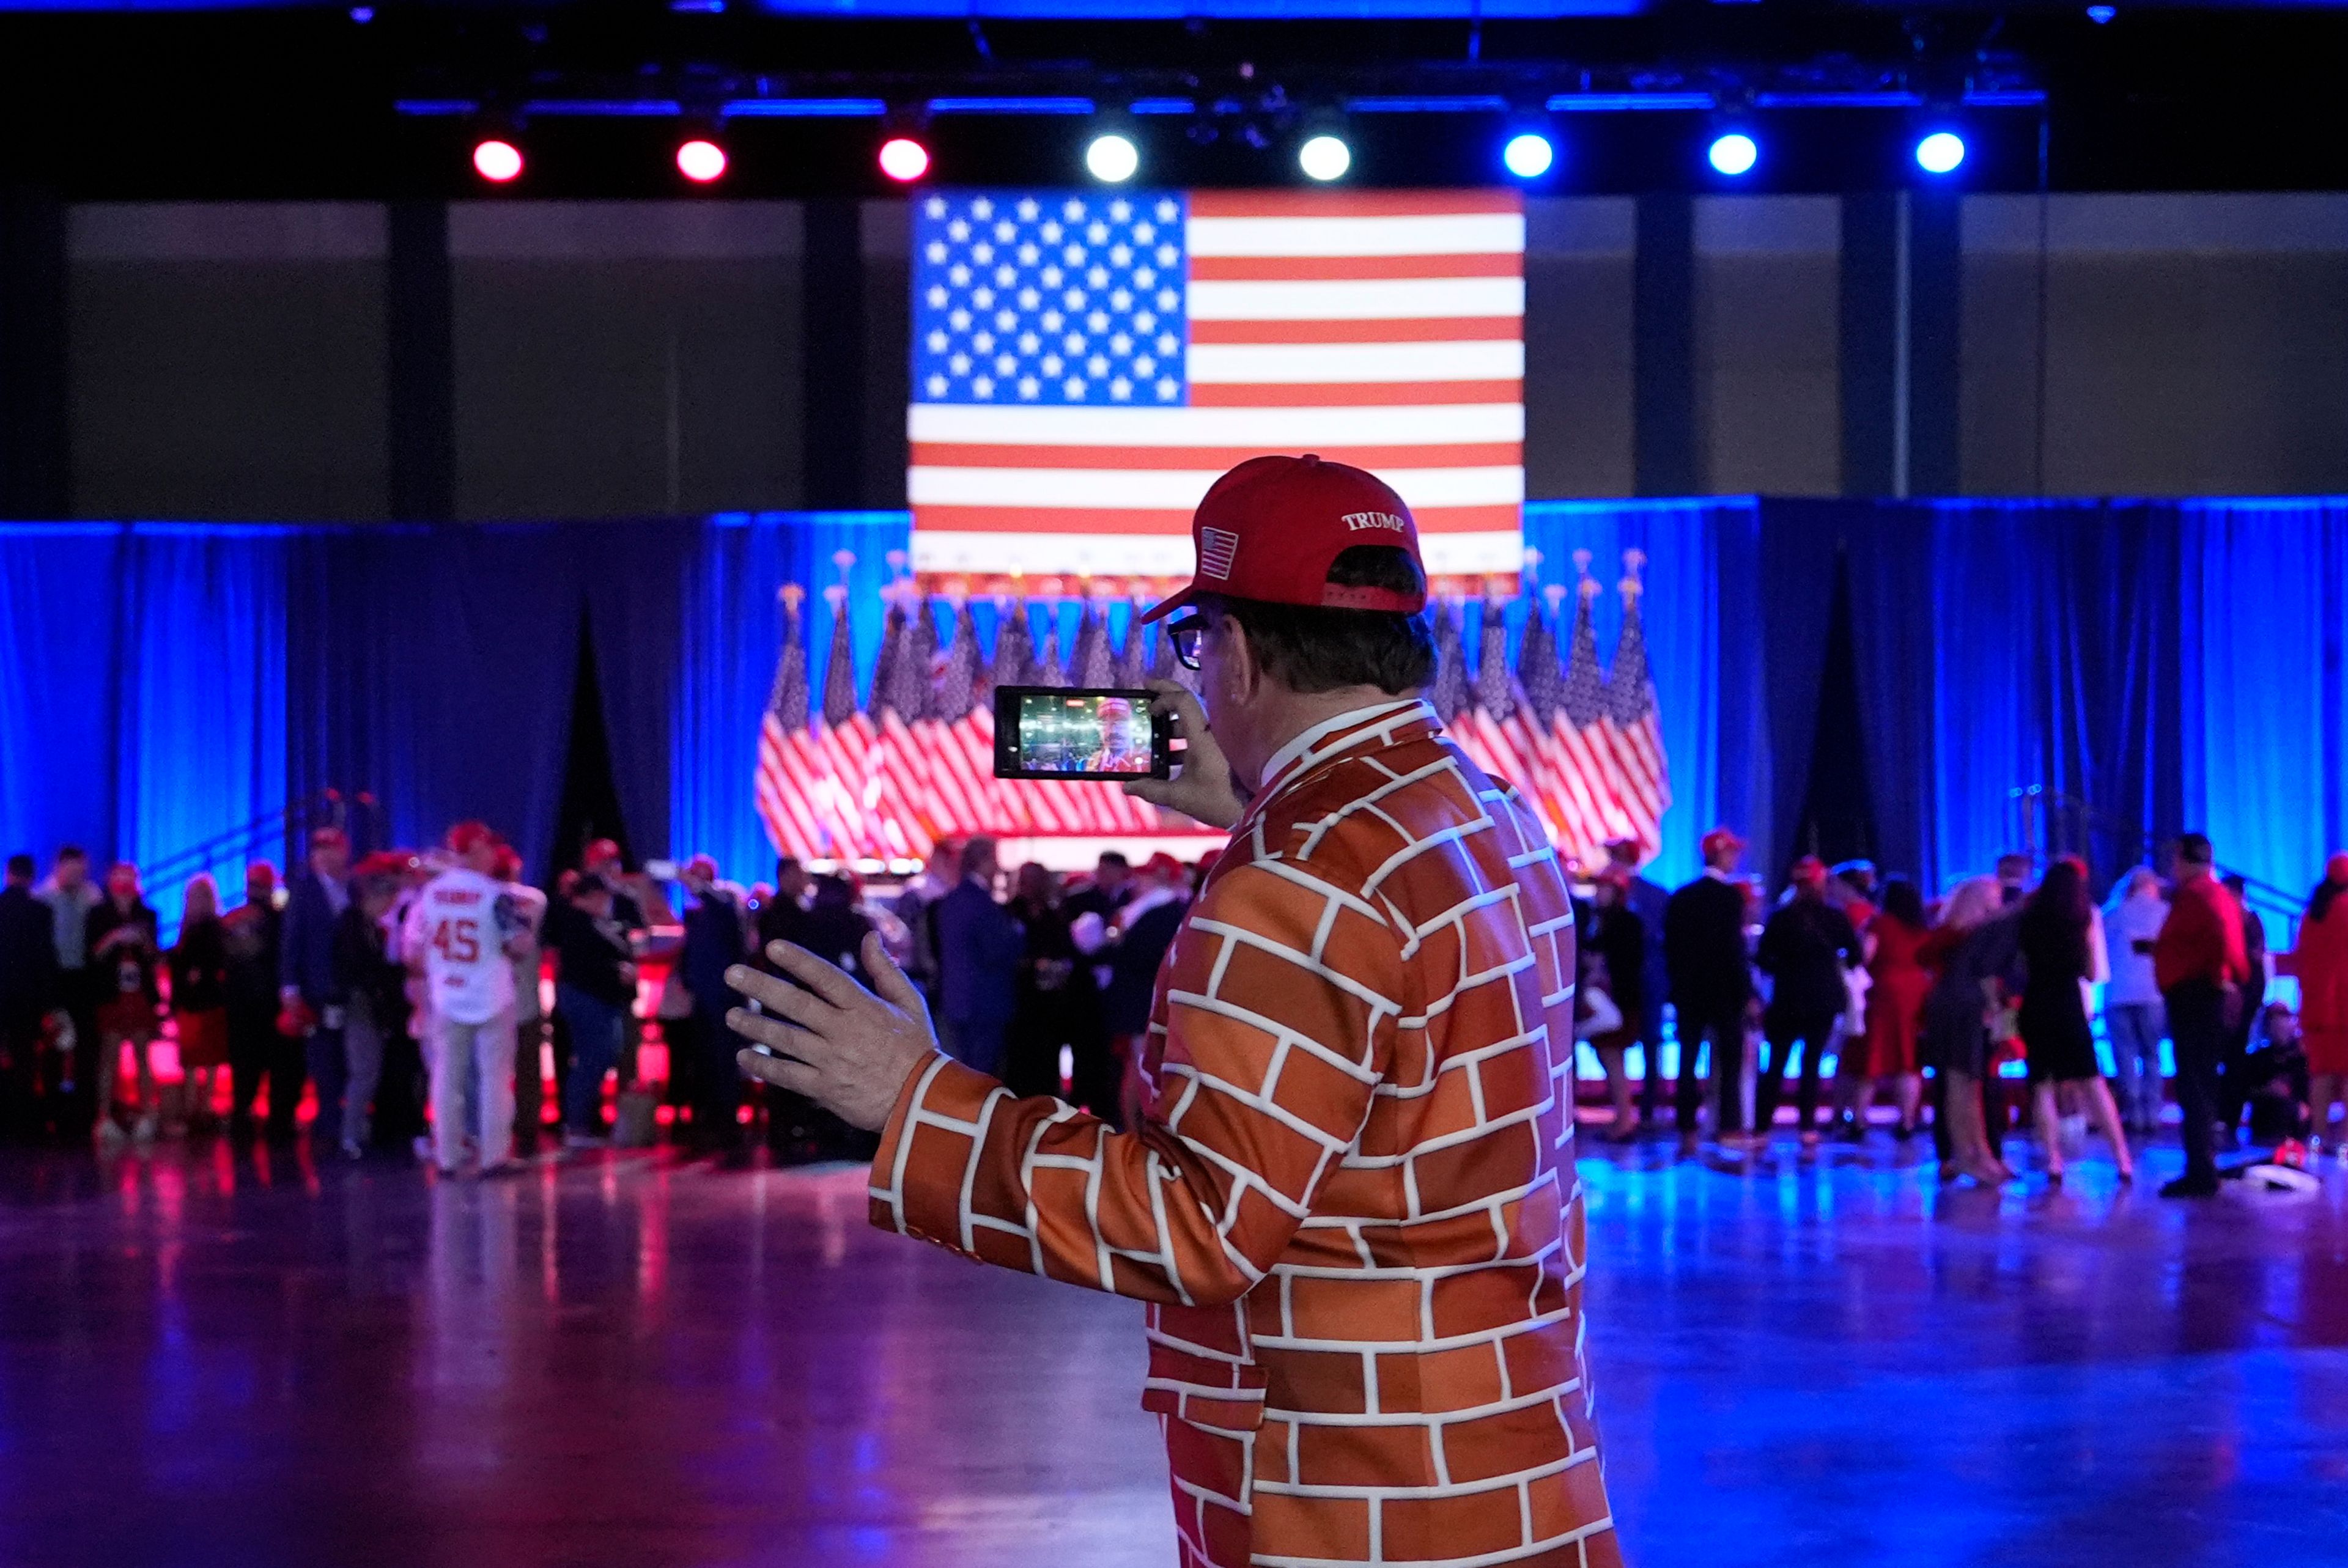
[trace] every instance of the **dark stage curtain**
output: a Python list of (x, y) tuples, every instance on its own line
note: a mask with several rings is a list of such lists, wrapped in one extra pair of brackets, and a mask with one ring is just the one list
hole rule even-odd
[(541, 876), (556, 820), (585, 571), (598, 549), (631, 525), (584, 524), (413, 528), (323, 529), (292, 534), (288, 625), (291, 708), (304, 717), (294, 734), (290, 774), (298, 793), (326, 787), (373, 791), (386, 804), (395, 842), (414, 846), (437, 842), (451, 822), (479, 817), (522, 850), (531, 876)]
[(1852, 585), (1852, 610), (1869, 775), (1889, 866), (1919, 875), (1929, 890), (1992, 867), (1998, 854), (2050, 837), (2044, 819), (2034, 829), (2014, 791), (2038, 787), (2085, 807), (2038, 806), (2064, 814), (2063, 847), (2085, 851), (2100, 883), (2138, 858), (2139, 832), (2168, 835), (2181, 827), (2182, 736), (2178, 537), (2174, 508), (2144, 503), (1956, 501), (1838, 505)]

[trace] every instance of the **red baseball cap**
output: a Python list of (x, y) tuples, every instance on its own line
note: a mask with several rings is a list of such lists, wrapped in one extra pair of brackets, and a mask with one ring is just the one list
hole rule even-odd
[(1426, 593), (1329, 584), (1327, 575), (1338, 554), (1353, 546), (1374, 545), (1403, 548), (1424, 572), (1415, 522), (1406, 504), (1390, 487), (1365, 470), (1309, 456), (1262, 456), (1242, 462), (1218, 479), (1200, 503), (1191, 524), (1196, 563), (1192, 584), (1149, 610), (1141, 619), (1153, 621), (1184, 607), (1201, 590), (1266, 602), (1412, 613), (1425, 609)]
[(448, 831), (445, 842), (448, 852), (459, 856), (468, 855), (481, 845), (497, 843), (496, 835), (486, 824), (478, 820), (467, 820), (452, 825)]
[(1715, 854), (1733, 848), (1741, 852), (1746, 845), (1746, 841), (1731, 828), (1720, 825), (1703, 834), (1700, 843), (1700, 852), (1704, 858), (1709, 859)]
[(1822, 860), (1817, 856), (1806, 855), (1797, 859), (1790, 868), (1790, 880), (1798, 885), (1814, 887), (1823, 886), (1827, 878), (1828, 869)]

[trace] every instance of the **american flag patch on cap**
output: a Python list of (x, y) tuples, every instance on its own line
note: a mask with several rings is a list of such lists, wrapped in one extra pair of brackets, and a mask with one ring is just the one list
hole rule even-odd
[(1236, 533), (1211, 528), (1201, 528), (1200, 540), (1198, 575), (1220, 579), (1228, 579), (1234, 561), (1239, 537)]

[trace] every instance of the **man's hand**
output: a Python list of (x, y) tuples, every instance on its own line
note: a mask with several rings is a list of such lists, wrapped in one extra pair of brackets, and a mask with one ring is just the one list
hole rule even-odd
[(1177, 755), (1178, 773), (1170, 779), (1143, 778), (1123, 784), (1123, 793), (1153, 804), (1182, 813), (1211, 826), (1228, 829), (1238, 823), (1246, 807), (1233, 785), (1227, 760), (1210, 733), (1205, 711), (1195, 694), (1177, 682), (1163, 680), (1146, 682), (1156, 695), (1150, 708), (1153, 713), (1173, 712), (1186, 748)]
[(785, 1054), (777, 1058), (747, 1049), (736, 1054), (743, 1073), (814, 1101), (860, 1130), (877, 1131), (885, 1125), (905, 1082), (937, 1050), (925, 1002), (890, 958), (877, 931), (865, 937), (860, 958), (875, 984), (870, 992), (839, 968), (793, 944), (778, 941), (768, 944), (766, 955), (789, 979), (738, 966), (727, 969), (726, 983), (765, 1009), (762, 1015), (738, 1007), (728, 1012), (727, 1024), (740, 1035)]

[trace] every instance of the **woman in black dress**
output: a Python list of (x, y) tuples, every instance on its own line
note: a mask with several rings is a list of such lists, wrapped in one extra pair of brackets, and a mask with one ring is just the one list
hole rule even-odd
[(2092, 908), (2082, 867), (2066, 858), (2053, 865), (2020, 917), (2017, 936), (2028, 973), (2017, 1022), (2026, 1050), (2038, 1132), (2051, 1184), (2060, 1184), (2064, 1173), (2056, 1088), (2059, 1083), (2077, 1083), (2091, 1116), (2112, 1145), (2121, 1182), (2133, 1180), (2132, 1159), (2109, 1088), (2099, 1069), (2087, 1012), (2085, 988), (2093, 963), (2091, 946)]

